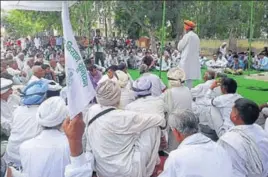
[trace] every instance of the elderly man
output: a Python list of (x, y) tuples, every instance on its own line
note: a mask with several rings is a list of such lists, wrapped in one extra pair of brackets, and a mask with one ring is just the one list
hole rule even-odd
[(241, 99), (236, 100), (233, 107), (231, 112), (230, 119), (235, 126), (230, 129), (224, 135), (219, 138), (218, 144), (222, 146), (227, 152), (232, 159), (233, 169), (233, 177), (256, 176), (264, 177), (268, 176), (268, 134), (258, 125), (253, 123), (258, 119), (259, 113), (259, 108), (257, 104), (250, 100), (243, 98), (239, 98)]
[(129, 80), (129, 76), (124, 72), (120, 70), (118, 70), (115, 72), (118, 77), (118, 83), (121, 88), (121, 94), (120, 103), (118, 107), (120, 109), (125, 109), (125, 105), (126, 107), (127, 105), (135, 100), (135, 94), (133, 90), (129, 89), (129, 87), (127, 87), (130, 79)]
[(27, 83), (29, 81), (32, 76), (33, 72), (32, 74), (32, 68), (34, 65), (34, 58), (30, 58), (26, 61), (25, 61), (24, 65), (23, 70), (26, 74), (26, 79), (25, 79)]
[[(143, 114), (130, 111), (118, 110), (114, 108), (119, 105), (121, 92), (119, 86), (119, 85), (109, 80), (106, 80), (98, 85), (97, 90), (97, 102), (99, 103), (89, 108), (87, 116), (87, 127), (86, 131), (87, 141), (87, 150), (92, 151), (95, 159), (95, 169), (98, 176), (107, 177), (115, 176), (122, 177), (139, 177), (150, 176), (153, 172), (158, 160), (158, 150), (160, 143), (160, 130), (159, 126), (165, 126), (166, 123), (164, 118), (156, 114)], [(76, 156), (76, 159), (81, 158), (76, 162), (81, 166), (77, 165), (76, 172), (84, 173), (86, 169), (81, 165), (86, 163), (84, 155), (81, 155), (82, 149), (82, 132), (83, 127), (73, 127), (78, 129), (72, 133), (69, 133), (67, 125), (73, 123), (67, 121), (65, 127), (70, 144), (71, 152), (71, 155)], [(70, 168), (68, 167), (66, 174), (69, 174)], [(74, 136), (79, 133), (78, 139)], [(74, 150), (77, 153), (72, 153)], [(74, 143), (75, 140), (76, 146)]]
[(48, 177), (64, 177), (65, 168), (70, 162), (69, 156), (70, 156), (69, 150), (70, 151), (67, 138), (65, 134), (61, 130), (61, 126), (68, 114), (67, 108), (63, 99), (59, 97), (51, 97), (42, 103), (39, 107), (36, 114), (38, 124), (43, 128), (41, 134), (33, 138), (22, 143), (19, 150), (23, 172), (23, 173), (29, 177), (33, 176), (37, 177), (41, 175)]
[(206, 98), (211, 98), (213, 93), (213, 90), (219, 86), (220, 86), (222, 94), (213, 99), (206, 99), (203, 101), (198, 103), (199, 106), (200, 104), (200, 109), (204, 109), (205, 110), (208, 106), (209, 110), (210, 111), (203, 112), (205, 111), (201, 111), (200, 116), (201, 121), (203, 122), (207, 122), (207, 125), (214, 130), (215, 130), (218, 137), (222, 136), (227, 130), (234, 126), (234, 125), (229, 118), (231, 113), (232, 107), (237, 99), (241, 98), (241, 95), (237, 94), (236, 92), (237, 88), (237, 84), (235, 80), (231, 78), (222, 78), (220, 82), (218, 81), (214, 81), (210, 87), (210, 88), (206, 94)]
[[(191, 92), (192, 96), (196, 103), (200, 102), (199, 101), (204, 99), (205, 97), (205, 95), (209, 89), (213, 82), (215, 82), (216, 73), (215, 72), (211, 70), (207, 70), (204, 74), (204, 78), (203, 76), (204, 83), (199, 84), (193, 88), (192, 87)], [(216, 92), (215, 95), (216, 97)], [(218, 96), (221, 94), (217, 95)]]
[(24, 83), (25, 81), (26, 73), (22, 71), (18, 70), (18, 66), (16, 62), (14, 61), (9, 61), (8, 64), (9, 62), (8, 66), (9, 65), (6, 70), (7, 70), (8, 74), (12, 75), (13, 76), (13, 80), (15, 85), (20, 85)]
[(171, 152), (164, 166), (164, 170), (159, 177), (192, 177), (196, 176), (201, 177), (230, 177), (232, 174), (232, 164), (230, 158), (223, 148), (219, 146), (214, 142), (210, 139), (200, 133), (199, 134), (198, 126), (199, 122), (197, 117), (195, 117), (194, 113), (189, 110), (181, 110), (177, 111), (170, 115), (169, 119), (169, 123), (172, 129), (173, 133), (177, 140), (180, 144), (177, 149)]
[[(1, 78), (1, 96), (0, 94), (1, 100), (1, 134), (3, 133), (7, 136), (9, 136), (10, 135), (11, 127), (13, 119), (13, 113), (16, 107), (17, 108), (19, 105), (20, 99), (18, 96), (14, 95), (12, 95), (13, 89), (12, 91), (12, 86), (13, 82), (12, 81), (7, 79)], [(1, 135), (1, 139), (3, 138)]]
[[(165, 106), (166, 104), (168, 114), (170, 114), (176, 110), (184, 109), (188, 109), (191, 110), (192, 108), (192, 97), (189, 88), (183, 85), (185, 78), (185, 74), (183, 70), (177, 67), (176, 68), (172, 68), (168, 71), (167, 75), (169, 82), (169, 89), (167, 89), (160, 97), (164, 100)], [(168, 134), (169, 132), (168, 139), (169, 137), (168, 143), (168, 147), (167, 151), (170, 151), (175, 149), (178, 147), (178, 143), (176, 142), (174, 137), (169, 129), (168, 130)]]
[(19, 53), (16, 58), (17, 66), (18, 64), (18, 69), (21, 71), (23, 71), (24, 63), (24, 53)]
[(200, 63), (199, 60), (200, 44), (200, 40), (196, 33), (193, 31), (196, 25), (191, 21), (187, 20), (184, 21), (184, 26), (185, 34), (178, 44), (178, 51), (181, 52), (181, 57), (180, 66), (184, 71), (186, 75), (186, 84), (189, 89), (191, 89), (193, 84), (192, 81), (198, 79), (200, 79), (201, 75)]
[(141, 78), (143, 77), (149, 80), (152, 84), (151, 90), (152, 94), (152, 96), (159, 96), (165, 91), (166, 87), (164, 83), (162, 81), (157, 75), (150, 73), (149, 72), (149, 68), (146, 64), (142, 64), (140, 67), (140, 70)]
[(32, 72), (33, 74), (27, 84), (27, 85), (35, 81), (37, 81), (41, 79), (45, 76), (45, 70), (40, 66), (36, 66), (36, 65), (32, 67)]
[(57, 62), (57, 66), (56, 66), (55, 71), (56, 73), (60, 73), (58, 75), (60, 85), (64, 85), (65, 83), (65, 60), (64, 56), (61, 56), (59, 60), (59, 62)]
[(206, 65), (208, 69), (213, 71), (217, 73), (223, 73), (224, 69), (227, 65), (228, 61), (227, 63), (225, 62), (224, 62), (218, 58), (217, 54), (214, 54), (213, 57), (213, 59), (206, 62)]
[[(161, 71), (168, 71), (170, 69), (171, 65), (171, 60), (168, 52), (166, 51), (165, 50), (164, 55), (163, 57), (158, 59), (157, 64), (158, 65), (154, 68), (157, 70), (160, 70), (160, 63), (161, 65)], [(162, 59), (162, 63), (161, 61)]]
[(11, 133), (8, 143), (6, 153), (6, 158), (8, 163), (13, 167), (20, 168), (21, 164), (19, 150), (20, 145), (25, 141), (30, 139), (34, 137), (40, 133), (40, 128), (38, 124), (36, 118), (36, 114), (39, 106), (45, 99), (48, 88), (48, 83), (41, 80), (33, 82), (26, 87), (23, 92), (22, 105), (16, 108), (14, 112), (14, 116), (12, 124)]

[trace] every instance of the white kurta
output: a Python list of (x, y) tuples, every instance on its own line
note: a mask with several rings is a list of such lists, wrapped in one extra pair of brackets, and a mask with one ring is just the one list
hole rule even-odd
[[(241, 95), (234, 93), (236, 94), (226, 94), (218, 96), (217, 97), (213, 99), (208, 99), (211, 98), (216, 93), (209, 89), (205, 96), (205, 99), (202, 100), (202, 103), (200, 100), (197, 105), (198, 105), (199, 110), (200, 109), (204, 111), (199, 111), (199, 115), (200, 123), (204, 125), (208, 125), (217, 132), (218, 136), (221, 136), (225, 131), (234, 126), (230, 119), (230, 115), (235, 101), (240, 98), (242, 98)], [(212, 113), (215, 113), (210, 111), (213, 109), (218, 112), (218, 115)]]
[(38, 108), (37, 104), (32, 106), (19, 106), (14, 112), (14, 116), (11, 129), (11, 135), (10, 135), (7, 147), (6, 153), (7, 161), (15, 163), (15, 165), (19, 166), (21, 165), (20, 161), (19, 148), (20, 146), (23, 142), (32, 138), (39, 134), (41, 129), (37, 122), (36, 115), (36, 113)]
[(101, 83), (109, 79), (116, 83), (118, 82), (118, 80), (114, 75), (112, 79), (109, 78), (107, 74), (106, 74), (102, 76), (100, 80), (99, 80), (97, 84)]
[(267, 107), (262, 109), (262, 113), (266, 116), (266, 119), (264, 128), (267, 133), (268, 133), (268, 108)]
[(128, 104), (125, 108), (127, 110), (133, 111), (141, 113), (157, 114), (164, 118), (165, 117), (165, 113), (167, 108), (164, 101), (159, 97), (149, 96), (141, 98), (140, 98)]
[(30, 177), (44, 177), (42, 176), (51, 177), (64, 177), (65, 168), (70, 162), (70, 153), (69, 144), (67, 138), (64, 133), (63, 133), (58, 130), (53, 129), (49, 130), (42, 130), (41, 134), (32, 139), (28, 140), (21, 144), (19, 153), (20, 153), (22, 167), (23, 169), (23, 173)]
[(33, 73), (32, 74), (32, 69), (30, 67), (27, 63), (27, 61), (24, 65), (23, 70), (27, 75), (25, 79), (25, 80), (27, 83), (30, 79)]
[[(92, 151), (95, 159), (95, 169), (99, 176), (106, 177), (116, 176), (117, 177), (140, 177), (149, 176), (152, 174), (158, 159), (158, 151), (160, 143), (160, 130), (159, 126), (165, 126), (165, 119), (157, 114), (139, 114), (130, 111), (114, 110), (100, 117), (91, 124), (86, 130), (87, 142), (87, 151)], [(93, 116), (110, 107), (104, 107), (97, 104), (89, 108), (87, 118), (88, 122)]]
[(178, 44), (178, 51), (181, 52), (181, 57), (180, 66), (184, 71), (186, 75), (186, 80), (193, 80), (200, 79), (201, 77), (201, 72), (199, 59), (200, 47), (200, 40), (196, 33), (192, 32), (194, 31), (189, 31), (189, 32), (185, 34)]
[(18, 58), (16, 56), (16, 62), (18, 66), (18, 68), (21, 72), (23, 69), (24, 65), (24, 61), (22, 61)]
[(202, 100), (205, 96), (205, 95), (210, 88), (210, 87), (215, 80), (213, 79), (211, 80), (207, 80), (206, 82), (199, 84), (193, 88), (191, 88), (191, 91), (192, 97), (196, 99), (195, 102), (199, 102), (199, 100)]
[[(244, 176), (252, 177), (256, 177), (258, 176), (263, 177), (267, 177), (268, 175), (268, 135), (258, 124), (251, 125), (242, 125), (233, 127), (232, 129), (237, 130), (244, 132), (240, 134), (230, 130), (220, 137), (218, 144), (222, 146), (227, 152), (232, 159), (233, 169), (233, 177), (246, 177)], [(256, 159), (259, 155), (263, 168), (263, 171), (261, 175), (253, 174), (251, 170), (247, 169), (250, 165), (252, 163), (252, 159)], [(247, 145), (245, 144), (250, 143), (245, 139), (243, 133), (250, 138), (256, 146), (257, 148), (258, 156), (256, 153), (250, 154), (250, 158), (245, 151), (250, 147), (254, 147), (252, 143)], [(252, 165), (253, 166), (257, 165), (254, 162)]]
[(188, 87), (182, 86), (180, 87), (173, 87), (165, 91), (165, 92), (159, 97), (163, 99), (168, 111), (168, 113), (170, 113), (177, 109), (192, 109), (192, 98), (191, 93)]
[(20, 97), (19, 97), (16, 95), (10, 95), (7, 101), (1, 99), (1, 131), (4, 133), (8, 136), (10, 135), (11, 127), (13, 119), (14, 114), (13, 116), (14, 111), (19, 105), (20, 101)]
[(27, 83), (27, 85), (28, 85), (33, 82), (35, 81), (39, 81), (40, 79), (34, 75), (32, 75), (30, 79)]
[(151, 81), (152, 85), (151, 92), (153, 96), (159, 96), (163, 93), (162, 92), (166, 87), (162, 80), (156, 75), (151, 73), (145, 73), (140, 77), (144, 77)]
[(231, 160), (226, 153), (223, 148), (218, 145), (210, 139), (203, 135), (198, 133), (188, 137), (182, 141), (178, 148), (170, 153), (168, 158), (165, 163), (164, 170), (158, 177), (230, 177), (232, 173), (232, 167)]
[(131, 90), (125, 87), (126, 88), (121, 88), (121, 92), (120, 103), (118, 108), (121, 109), (125, 109), (125, 106), (134, 101), (135, 99), (135, 95), (134, 91)]

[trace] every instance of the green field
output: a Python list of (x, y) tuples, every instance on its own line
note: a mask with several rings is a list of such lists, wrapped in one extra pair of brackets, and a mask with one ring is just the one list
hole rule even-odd
[[(237, 81), (238, 85), (238, 93), (242, 95), (244, 97), (255, 101), (256, 103), (261, 104), (268, 102), (268, 91), (254, 90), (253, 90), (248, 87), (252, 87), (264, 89), (268, 89), (268, 82), (261, 81), (248, 79), (246, 79), (245, 80), (244, 75), (248, 73), (246, 71), (245, 74), (241, 76), (237, 76), (229, 75), (228, 76), (233, 78)], [(130, 75), (131, 75), (134, 80), (138, 78), (139, 76), (139, 72), (136, 70), (129, 70)], [(161, 75), (161, 77), (164, 83), (167, 85), (168, 81), (167, 79), (166, 72), (162, 72)], [(195, 81), (194, 84), (195, 85), (204, 81), (201, 80), (199, 81)], [(152, 73), (159, 75), (159, 72), (157, 71), (153, 71)], [(256, 73), (256, 71), (252, 71), (249, 73)], [(202, 70), (202, 74), (203, 74), (205, 70)]]

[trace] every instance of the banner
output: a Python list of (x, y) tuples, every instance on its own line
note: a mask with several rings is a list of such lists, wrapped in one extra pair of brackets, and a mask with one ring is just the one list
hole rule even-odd
[(62, 1), (62, 19), (63, 27), (64, 41), (65, 63), (66, 80), (67, 88), (67, 95), (68, 107), (71, 119), (79, 113), (82, 112), (89, 103), (95, 96), (95, 91), (89, 78), (87, 70), (82, 58), (76, 41), (73, 34), (72, 27), (70, 22), (69, 15), (68, 1)]

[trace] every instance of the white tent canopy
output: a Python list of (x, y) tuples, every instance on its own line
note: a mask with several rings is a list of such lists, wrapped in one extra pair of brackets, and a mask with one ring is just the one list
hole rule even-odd
[[(1, 1), (1, 9), (6, 10), (18, 9), (22, 10), (26, 10), (43, 11), (62, 11), (62, 1)], [(69, 7), (76, 3), (78, 1), (67, 1), (68, 3), (68, 7)]]

